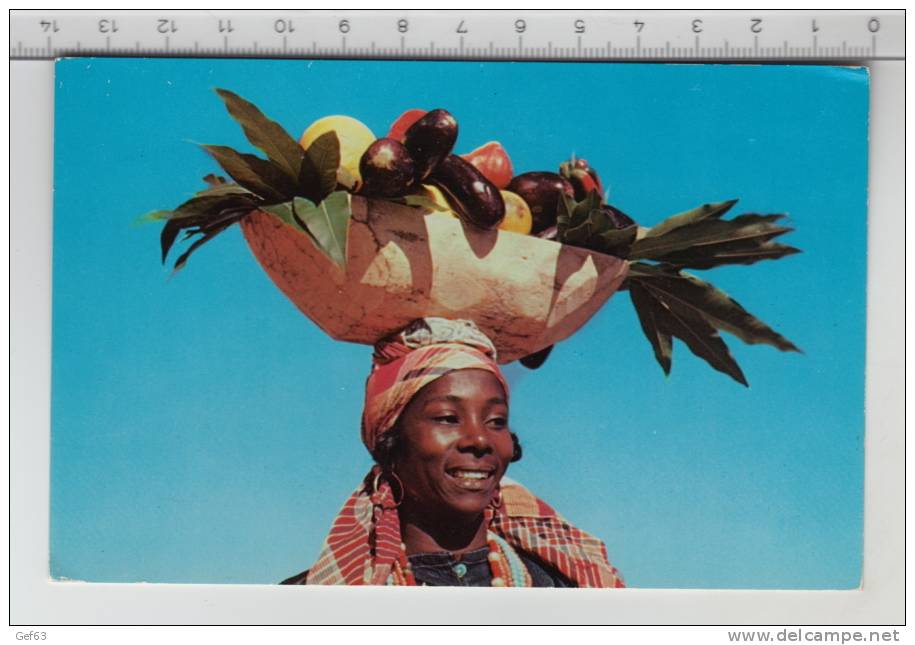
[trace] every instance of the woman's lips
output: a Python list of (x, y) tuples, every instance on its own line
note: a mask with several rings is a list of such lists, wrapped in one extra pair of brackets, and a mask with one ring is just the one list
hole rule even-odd
[(487, 468), (451, 468), (446, 470), (446, 474), (462, 489), (472, 491), (479, 491), (486, 490), (490, 486), (495, 470)]

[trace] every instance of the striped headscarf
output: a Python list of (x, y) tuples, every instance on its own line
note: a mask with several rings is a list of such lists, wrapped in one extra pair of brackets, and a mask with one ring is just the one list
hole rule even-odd
[[(472, 322), (427, 318), (414, 323), (402, 332), (378, 344), (373, 357), (373, 369), (368, 379), (361, 438), (371, 452), (379, 438), (393, 427), (404, 408), (422, 387), (452, 371), (462, 369), (484, 369), (498, 377), (508, 397), (508, 386), (497, 365), (495, 348), (489, 340)], [(401, 529), (394, 492), (380, 474), (380, 467), (375, 466), (346, 502), (334, 522), (317, 561), (308, 572), (306, 584), (385, 585), (401, 550)], [(554, 568), (579, 587), (623, 587), (623, 582), (616, 569), (609, 564), (605, 547), (601, 541), (568, 523), (548, 505), (519, 484), (503, 477), (500, 489), (501, 506), (486, 508), (485, 521), (512, 546), (533, 555)]]

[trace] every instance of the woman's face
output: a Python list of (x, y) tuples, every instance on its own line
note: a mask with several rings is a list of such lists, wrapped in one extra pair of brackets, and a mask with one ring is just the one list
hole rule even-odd
[(513, 455), (513, 444), (508, 425), (508, 406), (505, 393), (499, 380), (490, 372), (476, 368), (451, 372), (427, 385), (412, 399), (400, 417), (400, 448), (393, 467), (404, 486), (405, 500), (412, 509), (434, 516), (444, 513), (474, 516), (483, 511), (492, 499)]

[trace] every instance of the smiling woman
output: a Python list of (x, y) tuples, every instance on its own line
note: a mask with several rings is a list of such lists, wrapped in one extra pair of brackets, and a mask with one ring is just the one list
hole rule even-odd
[(608, 561), (603, 543), (568, 523), (549, 506), (520, 485), (503, 477), (510, 463), (521, 458), (521, 445), (509, 428), (509, 389), (495, 361), (495, 347), (471, 322), (430, 318), (421, 320), (376, 346), (373, 369), (367, 384), (361, 437), (377, 463), (345, 504), (332, 527), (316, 564), (306, 572), (285, 580), (283, 584), (357, 584), (455, 586), (623, 587), (621, 578)]

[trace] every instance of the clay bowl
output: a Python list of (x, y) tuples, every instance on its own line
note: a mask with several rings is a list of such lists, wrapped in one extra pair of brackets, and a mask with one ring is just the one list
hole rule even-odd
[(568, 338), (598, 311), (623, 282), (629, 264), (619, 258), (526, 235), (501, 231), (479, 231), (444, 213), (425, 213), (419, 209), (353, 196), (344, 268), (336, 264), (314, 245), (309, 236), (266, 213), (254, 212), (241, 222), (244, 235), (257, 260), (282, 292), (307, 316), (335, 340), (372, 344), (418, 318), (430, 316), (472, 320), (496, 343), (499, 363), (507, 363)]

